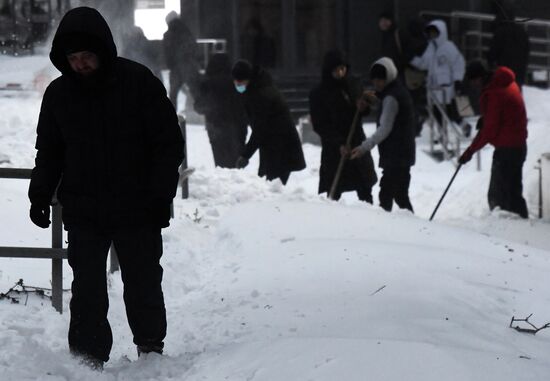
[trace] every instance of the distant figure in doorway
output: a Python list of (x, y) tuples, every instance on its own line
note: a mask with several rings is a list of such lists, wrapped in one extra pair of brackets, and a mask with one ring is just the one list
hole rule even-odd
[(515, 15), (512, 9), (508, 7), (498, 6), (494, 23), (494, 28), (493, 37), (491, 41), (489, 51), (487, 56), (489, 65), (492, 69), (498, 66), (505, 66), (511, 69), (515, 73), (516, 81), (521, 89), (526, 79), (530, 48), (529, 37), (524, 26), (515, 21)]
[(246, 113), (240, 96), (235, 90), (231, 73), (232, 65), (229, 55), (220, 53), (212, 56), (207, 66), (205, 76), (198, 87), (195, 100), (195, 110), (199, 113), (205, 115), (207, 132), (213, 153), (215, 165), (224, 168), (235, 168), (236, 163), (244, 147), (247, 133), (247, 122)]
[(258, 18), (251, 18), (247, 23), (245, 27), (244, 32), (241, 38), (242, 48), (242, 56), (254, 65), (266, 68), (271, 68), (275, 67), (276, 61), (276, 48), (275, 41), (266, 33), (265, 29)]
[(365, 155), (377, 145), (380, 154), (379, 165), (384, 171), (380, 182), (380, 189), (379, 198), (381, 207), (387, 211), (391, 211), (394, 201), (402, 209), (407, 209), (413, 212), (413, 208), (409, 198), (409, 187), (411, 178), (410, 169), (415, 163), (415, 135), (413, 102), (410, 95), (398, 78), (397, 69), (390, 58), (384, 57), (373, 63), (370, 72), (370, 76), (381, 103), (377, 123), (377, 129), (375, 133), (351, 151), (351, 159), (359, 159)]
[(161, 79), (161, 77), (159, 65), (152, 48), (151, 42), (145, 36), (143, 31), (140, 27), (134, 26), (124, 31), (122, 48), (120, 55), (121, 56), (140, 63), (149, 68), (157, 78)]
[(411, 94), (415, 106), (416, 136), (420, 135), (423, 124), (427, 117), (426, 107), (427, 103), (426, 96), (426, 70), (420, 70), (416, 68), (409, 63), (415, 56), (422, 56), (428, 47), (428, 42), (424, 32), (424, 21), (420, 17), (412, 19), (406, 28), (399, 28), (395, 21), (392, 12), (383, 12), (379, 17), (379, 26), (382, 36), (380, 57), (390, 57), (397, 67), (399, 78)]
[(525, 199), (523, 198), (522, 171), (527, 152), (527, 119), (526, 110), (522, 94), (515, 80), (515, 75), (512, 70), (506, 67), (498, 67), (494, 72), (490, 72), (481, 61), (474, 61), (468, 65), (466, 77), (474, 87), (481, 89), (480, 106), (482, 120), (482, 126), (472, 142), (459, 159), (459, 163), (465, 164), (471, 160), (473, 154), (489, 143), (495, 147), (493, 157), (488, 195), (488, 202), (491, 210), (497, 207), (517, 214), (523, 218), (528, 218), (528, 211)]
[[(351, 142), (353, 147), (361, 144), (366, 138), (362, 125), (362, 117), (368, 114), (369, 108), (359, 104), (363, 94), (362, 84), (359, 79), (351, 75), (349, 64), (341, 51), (334, 50), (326, 53), (324, 59), (321, 83), (312, 90), (309, 97), (310, 114), (314, 131), (320, 136), (322, 144), (320, 175), (318, 192), (329, 194), (342, 156), (349, 156), (350, 147), (345, 146), (356, 112), (361, 113), (354, 131)], [(372, 188), (377, 180), (374, 164), (370, 152), (366, 152), (360, 160), (346, 161), (333, 198), (339, 200), (343, 192), (355, 191), (359, 199), (369, 203), (373, 203)], [(363, 110), (358, 110), (359, 106)]]
[(199, 76), (200, 72), (199, 53), (197, 42), (191, 31), (183, 19), (175, 12), (175, 11), (171, 11), (166, 17), (168, 28), (163, 37), (163, 46), (166, 65), (169, 71), (169, 80), (170, 84), (169, 97), (173, 104), (177, 108), (177, 102), (178, 94), (184, 85), (187, 85), (192, 96), (194, 94)]
[(233, 67), (232, 74), (236, 91), (241, 94), (249, 120), (252, 133), (235, 165), (239, 168), (243, 168), (247, 166), (250, 158), (259, 150), (260, 162), (258, 173), (260, 177), (264, 176), (269, 180), (280, 179), (283, 184), (287, 183), (290, 173), (304, 169), (306, 165), (299, 136), (291, 116), (290, 111), (282, 95), (274, 85), (270, 73), (258, 66), (254, 66), (246, 60), (238, 60)]

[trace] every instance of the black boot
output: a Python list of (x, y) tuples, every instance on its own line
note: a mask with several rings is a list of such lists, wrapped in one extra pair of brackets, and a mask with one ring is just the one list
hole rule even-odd
[(156, 354), (162, 355), (163, 351), (163, 347), (158, 345), (138, 345), (137, 348), (138, 357), (139, 357), (143, 354), (152, 353), (158, 353)]

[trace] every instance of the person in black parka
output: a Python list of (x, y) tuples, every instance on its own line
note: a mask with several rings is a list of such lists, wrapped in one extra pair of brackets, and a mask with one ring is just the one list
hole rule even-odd
[(508, 67), (515, 73), (516, 81), (521, 88), (525, 82), (527, 74), (527, 69), (529, 61), (530, 44), (528, 33), (523, 25), (515, 21), (515, 15), (512, 9), (498, 5), (494, 25), (493, 37), (490, 43), (488, 54), (487, 56), (490, 67), (494, 68), (500, 66), (504, 66)]
[(241, 93), (252, 131), (251, 135), (237, 162), (237, 168), (244, 168), (255, 152), (259, 149), (260, 161), (258, 173), (260, 177), (264, 176), (269, 180), (280, 179), (282, 183), (286, 184), (291, 172), (303, 170), (306, 165), (299, 136), (291, 116), (290, 111), (282, 95), (274, 85), (270, 74), (259, 66), (252, 66), (249, 61), (241, 60), (233, 65), (232, 74), (236, 90)]
[(179, 92), (183, 85), (187, 85), (192, 96), (194, 96), (200, 72), (199, 53), (199, 49), (195, 37), (183, 18), (174, 11), (171, 11), (166, 17), (168, 29), (163, 36), (163, 47), (165, 62), (169, 72), (169, 82), (170, 84), (169, 97), (175, 107), (177, 107), (177, 100)]
[[(321, 136), (322, 146), (319, 188), (319, 193), (329, 193), (342, 155), (346, 149), (346, 142), (357, 108), (356, 102), (362, 95), (362, 85), (358, 79), (350, 75), (348, 65), (342, 52), (335, 50), (327, 53), (324, 58), (321, 83), (311, 91), (309, 96), (311, 121), (315, 132)], [(338, 200), (343, 192), (356, 191), (359, 199), (372, 203), (371, 187), (378, 181), (371, 156), (369, 152), (359, 160), (346, 162), (335, 193), (334, 198)], [(365, 140), (365, 136), (360, 119), (352, 138), (352, 147), (360, 144)]]
[(117, 50), (107, 23), (97, 10), (85, 6), (70, 10), (61, 20), (53, 41), (50, 58), (62, 75), (51, 83), (44, 94), (37, 128), (36, 157), (29, 190), (31, 220), (39, 227), (49, 227), (50, 204), (57, 187), (57, 197), (63, 208), (63, 221), (68, 232), (68, 260), (74, 275), (70, 306), (71, 316), (68, 339), (71, 352), (93, 367), (101, 368), (108, 359), (112, 344), (112, 335), (107, 316), (109, 302), (107, 292), (106, 261), (111, 243), (116, 248), (124, 282), (124, 299), (129, 323), (138, 352), (161, 352), (166, 331), (166, 314), (161, 285), (163, 270), (159, 263), (162, 253), (161, 229), (169, 225), (171, 202), (175, 195), (178, 182), (178, 168), (183, 158), (184, 144), (175, 111), (162, 84), (145, 66), (117, 56)]
[(232, 65), (229, 56), (223, 52), (211, 57), (206, 70), (205, 77), (198, 88), (195, 101), (195, 110), (199, 113), (205, 115), (207, 132), (213, 153), (215, 165), (224, 168), (234, 168), (237, 161), (244, 147), (247, 133), (247, 118), (241, 98), (235, 90), (231, 73)]

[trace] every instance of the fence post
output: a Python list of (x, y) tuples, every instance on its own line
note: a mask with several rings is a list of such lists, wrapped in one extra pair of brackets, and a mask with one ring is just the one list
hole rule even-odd
[(550, 218), (550, 153), (544, 153), (541, 158), (541, 174), (540, 172), (541, 180), (540, 190), (542, 202), (542, 217), (546, 219)]
[[(183, 161), (181, 165), (181, 172), (185, 171), (188, 167), (187, 147), (186, 126), (186, 119), (182, 115), (178, 115), (179, 124), (184, 141), (184, 157)], [(188, 177), (181, 182), (182, 199), (187, 199), (189, 196), (189, 186)]]
[(120, 265), (119, 263), (117, 254), (116, 249), (113, 243), (112, 242), (110, 249), (110, 273), (114, 273), (120, 269)]
[[(63, 309), (63, 259), (59, 258), (52, 259), (52, 304), (58, 313), (62, 313)], [(52, 248), (63, 248), (63, 232), (61, 211), (61, 207), (57, 200), (54, 200), (54, 204), (52, 210)]]

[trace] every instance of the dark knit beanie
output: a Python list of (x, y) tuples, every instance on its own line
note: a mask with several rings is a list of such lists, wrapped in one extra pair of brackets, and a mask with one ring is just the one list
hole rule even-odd
[(59, 43), (62, 47), (62, 51), (67, 55), (78, 52), (87, 51), (92, 52), (98, 55), (103, 55), (106, 49), (98, 38), (93, 36), (79, 33), (66, 35), (61, 37)]
[(250, 80), (252, 76), (253, 72), (253, 68), (252, 64), (248, 61), (244, 60), (238, 60), (234, 65), (232, 69), (232, 77), (236, 80), (240, 81), (245, 80)]
[(385, 11), (379, 14), (379, 19), (383, 19), (381, 18), (387, 19), (393, 21), (394, 19), (393, 13), (390, 11)]
[(379, 79), (386, 80), (387, 78), (387, 71), (385, 67), (383, 65), (379, 64), (374, 64), (371, 69), (370, 72), (370, 79)]
[(465, 76), (466, 79), (471, 80), (481, 78), (485, 78), (488, 73), (489, 72), (486, 66), (482, 61), (478, 60), (470, 62), (467, 66)]

